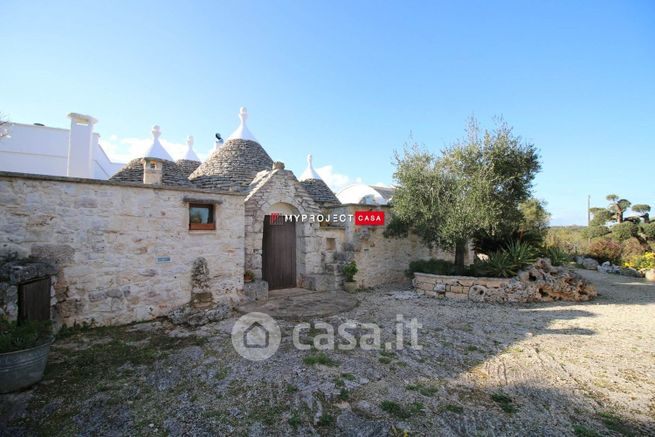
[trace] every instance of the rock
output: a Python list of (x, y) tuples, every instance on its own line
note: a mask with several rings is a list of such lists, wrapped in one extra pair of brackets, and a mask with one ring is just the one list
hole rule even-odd
[(189, 305), (186, 305), (175, 309), (167, 315), (168, 319), (174, 324), (179, 325), (186, 325), (195, 327), (223, 320), (227, 318), (231, 311), (231, 306), (224, 304), (220, 304), (210, 309), (195, 308)]
[(353, 410), (357, 413), (368, 418), (376, 418), (383, 417), (384, 415), (383, 411), (378, 407), (362, 399), (353, 405)]
[(581, 263), (583, 267), (584, 268), (588, 270), (597, 270), (598, 266), (599, 265), (597, 261), (591, 258), (584, 258)]
[(383, 435), (387, 435), (390, 427), (381, 421), (368, 420), (358, 416), (350, 410), (345, 410), (337, 417), (336, 424), (337, 426), (344, 436), (355, 437), (371, 437)]
[(627, 267), (620, 267), (619, 270), (619, 274), (623, 276), (634, 277), (641, 278), (642, 274), (638, 271), (635, 269)]
[(620, 267), (615, 265), (614, 265), (608, 261), (606, 261), (596, 268), (598, 271), (604, 273), (609, 273), (618, 274), (620, 271)]
[(655, 281), (655, 269), (649, 269), (644, 272), (646, 280), (651, 281)]

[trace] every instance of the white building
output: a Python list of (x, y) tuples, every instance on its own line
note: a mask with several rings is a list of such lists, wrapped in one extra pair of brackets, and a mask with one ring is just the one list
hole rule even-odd
[(5, 127), (5, 135), (0, 138), (0, 170), (14, 172), (60, 176), (67, 176), (84, 178), (107, 179), (117, 172), (125, 164), (112, 162), (99, 143), (99, 134), (93, 131), (96, 119), (90, 116), (74, 113), (68, 115), (71, 124), (69, 129), (51, 127), (38, 124), (8, 123)]

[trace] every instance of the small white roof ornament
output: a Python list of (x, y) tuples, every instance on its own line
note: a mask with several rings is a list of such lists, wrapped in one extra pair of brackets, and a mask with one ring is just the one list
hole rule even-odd
[(315, 179), (322, 180), (322, 179), (318, 173), (314, 170), (312, 162), (312, 155), (308, 153), (307, 158), (307, 164), (308, 164), (306, 169), (300, 177), (299, 180), (302, 181), (309, 179)]
[(247, 107), (241, 107), (239, 112), (240, 124), (238, 128), (229, 136), (227, 140), (238, 139), (257, 141), (253, 134), (249, 130), (246, 126), (246, 121), (248, 117)]
[(148, 148), (144, 154), (143, 158), (152, 158), (171, 161), (173, 160), (169, 153), (164, 149), (159, 140), (161, 133), (160, 127), (158, 125), (154, 125), (152, 129), (153, 142)]
[(200, 159), (194, 151), (192, 147), (194, 143), (194, 138), (190, 135), (187, 139), (186, 143), (187, 147), (186, 151), (184, 155), (181, 159), (200, 162)]

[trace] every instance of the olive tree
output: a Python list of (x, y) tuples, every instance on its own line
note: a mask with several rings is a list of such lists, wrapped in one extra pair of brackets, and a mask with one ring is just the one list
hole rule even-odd
[(455, 249), (455, 261), (458, 266), (463, 266), (466, 244), (482, 231), (491, 236), (502, 231), (508, 222), (519, 223), (523, 215), (518, 205), (530, 199), (533, 180), (540, 167), (537, 149), (512, 133), (512, 128), (500, 120), (495, 128), (480, 135), (477, 123), (472, 119), (469, 123), (466, 138), (443, 150), (436, 155), (415, 145), (406, 147), (402, 155), (396, 154), (396, 170), (394, 175), (397, 185), (393, 200), (393, 216), (386, 235), (397, 235), (411, 231), (419, 235), (426, 244)]

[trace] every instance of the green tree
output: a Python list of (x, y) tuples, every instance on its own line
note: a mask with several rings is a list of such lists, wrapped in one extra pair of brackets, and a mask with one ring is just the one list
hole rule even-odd
[(394, 175), (398, 187), (394, 195), (392, 224), (388, 227), (388, 234), (401, 234), (410, 230), (420, 236), (428, 244), (455, 249), (457, 266), (463, 266), (466, 243), (482, 232), (491, 235), (502, 233), (508, 222), (518, 224), (525, 217), (519, 206), (530, 199), (533, 179), (540, 168), (537, 150), (534, 145), (526, 143), (519, 137), (513, 134), (511, 127), (501, 120), (493, 130), (487, 131), (480, 137), (477, 122), (472, 118), (468, 125), (466, 138), (435, 155), (417, 146), (406, 147), (402, 156), (396, 154), (396, 171)]
[(649, 223), (649, 214), (651, 209), (650, 205), (644, 204), (636, 204), (631, 206), (631, 210), (639, 215), (639, 216), (644, 222), (645, 223)]

